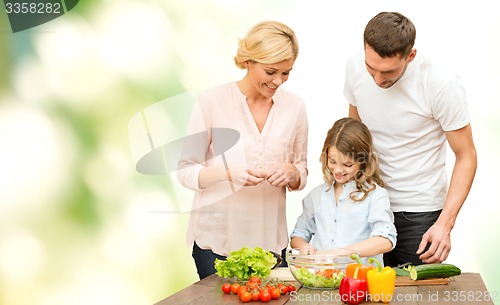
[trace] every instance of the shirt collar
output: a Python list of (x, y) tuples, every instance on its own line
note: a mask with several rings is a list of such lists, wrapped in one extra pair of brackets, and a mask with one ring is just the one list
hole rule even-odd
[[(352, 180), (348, 182), (343, 185), (344, 189), (348, 188), (352, 189), (356, 189), (356, 182), (353, 180)], [(333, 186), (335, 182), (333, 182), (331, 186), (330, 184), (331, 189), (333, 189)]]

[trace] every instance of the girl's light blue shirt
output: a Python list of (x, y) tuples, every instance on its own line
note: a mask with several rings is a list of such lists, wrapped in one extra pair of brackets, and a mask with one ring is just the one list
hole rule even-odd
[[(355, 181), (350, 181), (344, 185), (343, 191), (339, 198), (338, 205), (335, 201), (333, 187), (328, 190), (329, 186), (325, 183), (314, 188), (303, 200), (303, 213), (299, 216), (291, 237), (301, 237), (312, 244), (318, 251), (344, 248), (374, 236), (381, 236), (390, 240), (394, 249), (397, 234), (394, 224), (394, 217), (390, 207), (389, 193), (383, 188), (377, 185), (375, 190), (371, 191), (363, 201), (355, 202), (350, 197), (351, 192), (356, 191)], [(377, 258), (382, 262), (380, 254)]]

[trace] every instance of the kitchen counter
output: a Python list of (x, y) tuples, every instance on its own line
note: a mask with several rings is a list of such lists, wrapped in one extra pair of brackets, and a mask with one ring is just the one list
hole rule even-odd
[[(452, 277), (446, 285), (397, 286), (390, 304), (401, 304), (416, 305), (431, 304), (435, 305), (440, 304), (487, 304), (494, 305), (493, 301), (498, 301), (500, 297), (498, 291), (488, 291), (485, 286), (479, 273), (464, 273), (458, 276)], [(221, 292), (221, 284), (226, 281), (220, 278), (216, 275), (212, 275), (189, 286), (175, 294), (166, 298), (154, 305), (173, 305), (188, 304), (197, 305), (236, 304), (243, 304), (236, 295), (226, 295)], [(343, 304), (339, 299), (338, 290), (320, 289), (311, 289), (300, 287), (296, 292), (290, 295), (283, 295), (277, 300), (273, 300), (268, 303), (272, 305), (293, 304), (313, 305), (322, 304)], [(384, 304), (365, 301), (360, 304)], [(251, 304), (266, 304), (261, 302), (251, 302)]]

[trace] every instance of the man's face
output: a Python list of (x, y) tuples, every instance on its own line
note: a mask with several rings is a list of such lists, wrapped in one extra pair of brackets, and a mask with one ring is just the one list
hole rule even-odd
[(408, 65), (415, 57), (416, 53), (416, 49), (413, 49), (408, 56), (404, 58), (400, 56), (386, 57), (382, 58), (369, 46), (365, 46), (365, 64), (368, 72), (373, 78), (377, 86), (386, 89), (392, 86), (402, 77), (406, 70)]

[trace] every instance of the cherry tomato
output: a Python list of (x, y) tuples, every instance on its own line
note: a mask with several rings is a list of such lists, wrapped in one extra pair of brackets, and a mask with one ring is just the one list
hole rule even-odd
[(227, 294), (231, 293), (231, 284), (229, 283), (224, 283), (221, 288), (223, 293), (226, 294)]
[(288, 287), (288, 292), (296, 291), (296, 287), (292, 284), (289, 284)]
[(289, 286), (287, 286), (282, 283), (281, 283), (279, 284), (278, 285), (278, 289), (279, 289), (281, 294), (287, 294), (289, 290), (288, 287)]
[(267, 289), (264, 289), (260, 291), (259, 296), (260, 301), (266, 303), (270, 301), (271, 299), (271, 295)]
[(261, 279), (260, 278), (256, 276), (252, 276), (248, 281), (247, 284), (251, 284), (256, 283), (258, 285), (262, 284), (261, 283)]
[(260, 293), (257, 291), (253, 291), (251, 294), (251, 299), (253, 302), (258, 301), (259, 301), (260, 298), (259, 297)]
[(245, 303), (250, 302), (252, 300), (252, 296), (250, 292), (246, 290), (244, 290), (239, 296), (240, 300)]
[(242, 293), (246, 291), (248, 291), (248, 287), (244, 285), (242, 286), (240, 286), (237, 294), (239, 295), (237, 296), (241, 296)]
[(250, 279), (249, 281), (248, 279), (247, 285), (249, 290), (255, 290), (259, 289), (260, 285), (260, 282), (258, 282), (255, 280)]
[(333, 269), (326, 269), (324, 275), (326, 277), (331, 279), (333, 276)]
[(266, 288), (270, 293), (272, 289), (275, 288), (276, 288), (276, 287), (270, 284), (268, 284), (267, 283)]
[(270, 292), (271, 298), (271, 299), (275, 300), (279, 299), (280, 295), (281, 295), (279, 289), (277, 288), (272, 288)]
[(260, 286), (260, 284), (255, 282), (248, 282), (247, 284), (248, 290), (258, 290)]
[(238, 294), (240, 287), (241, 286), (237, 283), (235, 283), (231, 285), (231, 292), (234, 294)]

